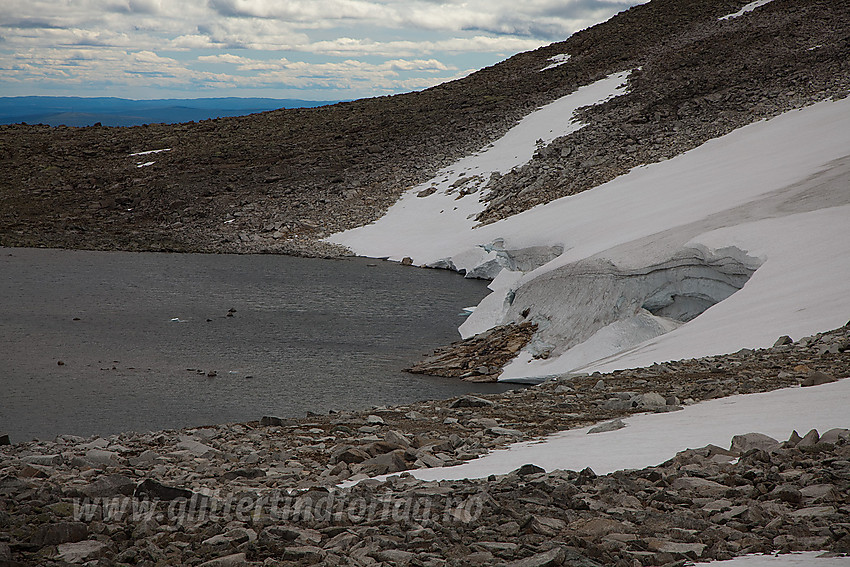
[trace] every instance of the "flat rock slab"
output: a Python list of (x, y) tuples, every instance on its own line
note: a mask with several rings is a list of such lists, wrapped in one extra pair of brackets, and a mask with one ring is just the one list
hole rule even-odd
[(87, 540), (74, 543), (66, 543), (58, 546), (58, 554), (57, 558), (63, 561), (74, 564), (83, 563), (101, 556), (107, 545), (103, 542), (91, 540)]
[(617, 419), (612, 421), (596, 426), (592, 428), (588, 431), (588, 434), (593, 434), (609, 432), (618, 430), (626, 427), (626, 425), (622, 419)]
[(213, 559), (203, 563), (197, 567), (241, 567), (249, 565), (245, 553), (237, 553)]
[(652, 551), (687, 555), (696, 557), (700, 557), (705, 549), (707, 545), (699, 543), (688, 543), (674, 542), (651, 538), (647, 542), (648, 548)]
[(672, 486), (676, 490), (690, 492), (694, 492), (702, 496), (710, 496), (714, 497), (724, 495), (730, 488), (714, 481), (696, 477), (682, 477), (674, 481)]

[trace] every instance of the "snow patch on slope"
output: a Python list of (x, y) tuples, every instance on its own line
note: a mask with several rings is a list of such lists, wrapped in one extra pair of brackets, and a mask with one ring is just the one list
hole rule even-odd
[(475, 242), (464, 250), (457, 250), (458, 235), (468, 234), (475, 225), (474, 217), (486, 207), (481, 198), (482, 190), (494, 173), (503, 174), (530, 161), (538, 147), (580, 129), (584, 125), (574, 120), (574, 112), (581, 107), (600, 103), (623, 92), (629, 72), (621, 72), (600, 80), (537, 110), (525, 118), (500, 139), (486, 148), (443, 169), (432, 179), (405, 192), (381, 219), (367, 226), (332, 235), (327, 241), (347, 246), (360, 255), (398, 260), (410, 255), (416, 264), (435, 264), (439, 267), (449, 267), (447, 262), (438, 263), (451, 255), (453, 269), (469, 271), (492, 256)]
[(162, 149), (150, 150), (133, 153), (129, 154), (130, 157), (140, 156), (147, 155), (164, 152), (171, 151), (171, 148), (164, 148)]
[(543, 72), (562, 65), (566, 63), (570, 60), (571, 56), (570, 54), (559, 54), (546, 59), (551, 63), (538, 72)]
[[(446, 203), (468, 208), (462, 214), (482, 209), (477, 194), (458, 199), (437, 193), (425, 199), (409, 193), (378, 222), (330, 238), (366, 256), (403, 257), (494, 278), (489, 287), (492, 291), (459, 329), (465, 338), (496, 325), (525, 320), (526, 314), (538, 323), (538, 333), (531, 346), (506, 369), (500, 379), (535, 382), (553, 374), (634, 367), (665, 360), (711, 355), (769, 346), (783, 333), (797, 338), (844, 325), (850, 315), (850, 295), (846, 294), (850, 268), (850, 99), (821, 103), (747, 126), (667, 161), (640, 167), (589, 191), (550, 202), (493, 224), (474, 228), (472, 219), (452, 215)], [(642, 280), (640, 275), (653, 273), (684, 258), (694, 258), (693, 269), (715, 262), (739, 262), (753, 277), (738, 281), (724, 298), (704, 292), (714, 277), (692, 279), (668, 270), (668, 277)], [(556, 251), (546, 263), (511, 267), (506, 259), (530, 249)], [(700, 316), (671, 318), (663, 309), (684, 294), (684, 300), (675, 309)], [(593, 282), (586, 291), (575, 291), (582, 276)], [(536, 139), (534, 132), (526, 131), (523, 139)], [(579, 329), (579, 334), (566, 335), (569, 328)]]
[(746, 13), (753, 11), (757, 8), (767, 4), (773, 0), (756, 0), (749, 3), (743, 7), (738, 11), (718, 18), (718, 21), (733, 19), (741, 16)]
[(710, 563), (711, 567), (846, 567), (850, 564), (850, 560), (846, 557), (823, 557), (823, 551), (774, 555), (750, 555), (738, 557), (730, 560), (716, 561)]
[(677, 412), (657, 414), (643, 414), (624, 419), (627, 428), (588, 436), (589, 427), (556, 433), (542, 440), (519, 443), (457, 466), (411, 470), (411, 475), (424, 480), (449, 480), (467, 478), (484, 478), (492, 474), (505, 474), (527, 463), (533, 463), (547, 470), (581, 470), (588, 466), (600, 475), (626, 469), (639, 469), (663, 463), (685, 449), (702, 447), (711, 444), (728, 447), (733, 436), (748, 432), (760, 432), (780, 440), (787, 439), (793, 429), (803, 433), (816, 428), (822, 433), (833, 428), (847, 428), (849, 424), (846, 401), (850, 398), (850, 378), (830, 384), (808, 388), (791, 388), (765, 393), (732, 396), (695, 404)]

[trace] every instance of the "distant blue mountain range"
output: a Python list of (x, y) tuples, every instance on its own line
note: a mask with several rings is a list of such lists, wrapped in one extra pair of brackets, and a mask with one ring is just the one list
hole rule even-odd
[(100, 122), (103, 126), (129, 126), (156, 123), (179, 123), (228, 116), (238, 116), (282, 108), (309, 108), (333, 104), (340, 101), (310, 101), (294, 99), (244, 98), (231, 97), (221, 98), (138, 100), (109, 97), (84, 98), (78, 97), (24, 96), (20, 97), (0, 97), (0, 124), (12, 124), (19, 123), (76, 126), (90, 126)]

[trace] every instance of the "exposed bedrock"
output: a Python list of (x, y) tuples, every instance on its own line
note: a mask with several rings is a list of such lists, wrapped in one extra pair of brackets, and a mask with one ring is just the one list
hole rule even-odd
[(701, 248), (684, 248), (665, 261), (640, 268), (623, 269), (608, 259), (593, 258), (566, 265), (528, 281), (506, 295), (504, 323), (530, 321), (538, 325), (538, 332), (528, 349), (532, 356), (542, 358), (560, 354), (589, 340), (602, 330), (609, 335), (605, 341), (611, 351), (599, 354), (608, 355), (667, 332), (695, 318), (708, 309), (741, 289), (759, 265), (759, 261), (736, 248), (728, 248), (714, 252)]

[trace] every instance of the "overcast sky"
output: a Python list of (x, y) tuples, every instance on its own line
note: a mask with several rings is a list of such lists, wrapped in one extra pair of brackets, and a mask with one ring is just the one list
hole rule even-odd
[(317, 100), (340, 100), (418, 90), (458, 77), (521, 52), (567, 38), (573, 32), (605, 20), (641, 0), (225, 0), (3, 0), (0, 15), (0, 96), (35, 95), (109, 96), (143, 99), (252, 96)]

